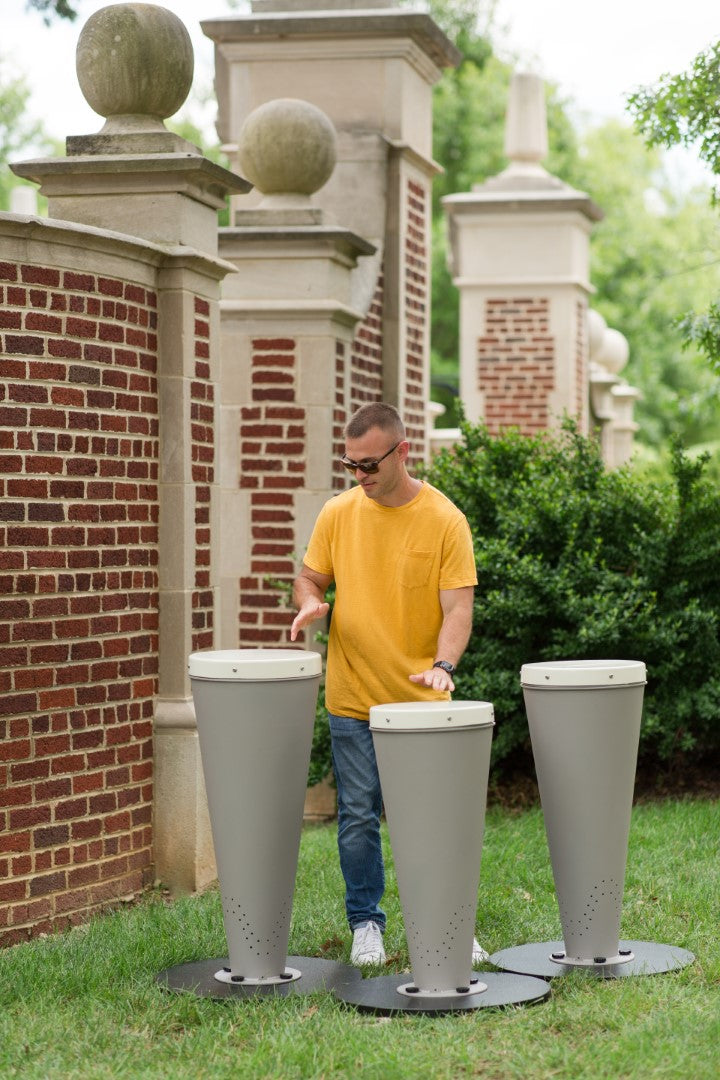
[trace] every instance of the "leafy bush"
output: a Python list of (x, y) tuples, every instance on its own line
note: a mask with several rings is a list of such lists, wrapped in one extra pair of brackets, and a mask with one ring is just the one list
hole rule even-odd
[[(325, 706), (325, 666), (323, 662), (323, 671), (321, 676), (316, 704), (314, 728), (308, 779), (308, 786), (313, 786), (326, 778), (332, 770), (332, 759), (331, 738), (328, 715)], [(289, 610), (293, 609), (292, 598), (293, 584), (291, 580), (265, 577), (265, 584), (279, 592), (279, 602)], [(324, 657), (329, 636), (327, 631), (316, 631), (313, 635), (313, 640), (318, 644), (318, 649)], [(331, 612), (335, 596), (334, 582), (326, 591), (324, 599), (329, 603)]]
[(490, 700), (495, 704), (497, 724), (493, 763), (501, 769), (529, 763), (528, 731), (519, 677), (521, 664), (545, 660), (608, 658), (644, 660), (648, 669), (640, 753), (644, 762), (698, 761), (720, 747), (720, 495), (705, 474), (705, 459), (691, 461), (678, 446), (673, 447), (670, 483), (654, 483), (634, 474), (631, 468), (605, 469), (596, 440), (583, 437), (569, 421), (559, 434), (530, 437), (513, 432), (491, 437), (482, 425), (461, 424), (462, 442), (452, 451), (441, 451), (424, 474), (465, 512), (473, 533), (478, 574), (472, 636), (456, 679), (458, 698)]
[[(332, 766), (332, 752), (331, 737), (328, 714), (325, 705), (325, 665), (323, 662), (323, 672), (321, 677), (316, 705), (315, 720), (308, 780), (309, 786), (319, 783), (331, 774)], [(314, 639), (325, 656), (329, 632), (319, 631), (314, 634)], [(334, 600), (335, 588), (333, 583), (326, 592), (324, 600), (330, 604), (331, 613)]]

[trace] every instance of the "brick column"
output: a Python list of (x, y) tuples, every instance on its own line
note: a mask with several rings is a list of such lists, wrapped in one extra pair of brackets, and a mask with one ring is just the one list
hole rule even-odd
[(587, 299), (591, 289), (589, 278), (589, 236), (593, 222), (603, 216), (590, 198), (549, 175), (539, 163), (548, 151), (543, 84), (536, 76), (514, 76), (507, 122), (506, 151), (512, 163), (504, 172), (467, 192), (446, 197), (443, 202), (449, 221), (451, 270), (460, 294), (460, 394), (469, 420), (483, 419), (493, 433), (514, 425), (527, 434), (556, 426), (565, 412), (577, 419), (581, 430), (588, 431), (589, 395)]
[(178, 111), (189, 91), (192, 78), (192, 48), (185, 27), (172, 13), (153, 5), (116, 5), (101, 9), (89, 18), (78, 41), (78, 77), (91, 108), (108, 119), (99, 133), (68, 138), (67, 157), (23, 163), (13, 171), (40, 183), (52, 216), (88, 228), (111, 230), (144, 242), (153, 250), (157, 271), (157, 362), (159, 551), (157, 568), (159, 597), (159, 666), (154, 718), (155, 754), (154, 837), (156, 874), (175, 891), (201, 888), (214, 878), (215, 871), (187, 663), (190, 651), (215, 646), (218, 597), (217, 472), (220, 280), (234, 268), (217, 258), (217, 213), (229, 192), (248, 192), (250, 182), (205, 159), (199, 149), (165, 129), (162, 119)]
[[(223, 647), (287, 646), (292, 615), (272, 581), (292, 582), (319, 509), (329, 496), (346, 482), (337, 464), (347, 415), (349, 363), (353, 328), (360, 315), (348, 306), (350, 269), (359, 255), (372, 253), (372, 247), (346, 231), (320, 226), (270, 228), (269, 223), (262, 230), (240, 226), (221, 232), (220, 251), (239, 271), (226, 281), (221, 307), (223, 348), (222, 401), (224, 445), (230, 448), (229, 458), (221, 464), (223, 537), (221, 596), (221, 639)], [(256, 274), (265, 281), (265, 297), (254, 299), (247, 295)], [(332, 294), (327, 288), (327, 269), (332, 267), (336, 288)]]
[(267, 587), (267, 578), (289, 581), (295, 573), (295, 495), (306, 483), (307, 410), (297, 399), (297, 340), (290, 337), (251, 337), (250, 403), (241, 408), (239, 429), (240, 451), (239, 487), (249, 498), (249, 573), (240, 579), (239, 614), (239, 640), (243, 645), (267, 646), (286, 644), (287, 613), (278, 610), (276, 593)]
[(67, 235), (58, 224), (13, 218), (0, 222), (3, 253), (0, 278), (0, 624), (0, 944), (14, 944), (39, 931), (67, 927), (122, 896), (139, 892), (152, 880), (152, 721), (158, 669), (158, 505), (157, 298), (152, 254), (116, 237)]
[[(337, 129), (337, 165), (331, 178), (315, 197), (315, 203), (347, 229), (369, 240), (377, 250), (351, 273), (351, 306), (360, 316), (345, 362), (348, 392), (344, 406), (351, 411), (366, 401), (384, 399), (396, 405), (404, 416), (417, 458), (426, 457), (429, 384), (429, 257), (430, 187), (437, 168), (432, 159), (432, 88), (444, 68), (458, 63), (461, 55), (428, 15), (376, 0), (371, 9), (343, 0), (307, 4), (305, 0), (252, 0), (252, 14), (202, 21), (203, 30), (215, 42), (218, 130), (232, 158), (248, 114), (271, 98), (301, 98), (323, 109)], [(232, 199), (238, 211), (260, 198), (257, 193)]]
[[(375, 378), (375, 339), (368, 338), (360, 356), (352, 357), (353, 332), (362, 315), (352, 307), (352, 276), (360, 257), (371, 258), (375, 247), (355, 234), (327, 223), (310, 198), (330, 177), (335, 159), (335, 133), (325, 114), (306, 102), (281, 100), (262, 105), (247, 121), (240, 154), (264, 199), (257, 208), (236, 212), (235, 226), (220, 231), (220, 254), (237, 268), (225, 282), (221, 307), (223, 349), (221, 385), (223, 445), (222, 475), (221, 638), (224, 647), (288, 645), (292, 614), (273, 582), (292, 582), (318, 511), (327, 498), (346, 483), (339, 464), (354, 364), (363, 364), (368, 380)], [(292, 187), (277, 192), (279, 183)]]

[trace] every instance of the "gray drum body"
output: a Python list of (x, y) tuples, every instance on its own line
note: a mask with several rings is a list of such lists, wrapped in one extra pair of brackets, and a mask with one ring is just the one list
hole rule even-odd
[(299, 975), (285, 971), (292, 905), (321, 664), (320, 654), (286, 649), (242, 649), (191, 654), (189, 665), (230, 959), (227, 981), (271, 982)]
[[(493, 709), (489, 702), (413, 702), (374, 706), (369, 714), (406, 930), (414, 985), (410, 990), (420, 994), (456, 994), (459, 987), (469, 988), (492, 737)], [(486, 987), (476, 982), (476, 991)]]
[(563, 661), (523, 665), (521, 679), (566, 951), (552, 956), (565, 964), (588, 965), (629, 961), (633, 954), (619, 951), (620, 922), (637, 756), (646, 673), (644, 663), (632, 661)]

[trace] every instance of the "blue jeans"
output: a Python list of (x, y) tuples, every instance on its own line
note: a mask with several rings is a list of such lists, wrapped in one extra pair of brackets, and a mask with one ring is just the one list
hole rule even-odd
[(380, 819), (382, 808), (382, 797), (372, 737), (368, 721), (328, 714), (331, 734), (333, 767), (337, 790), (338, 814), (338, 847), (341, 867), (346, 887), (345, 907), (351, 930), (371, 920), (384, 930), (387, 916), (378, 906), (384, 891), (385, 877), (380, 835)]

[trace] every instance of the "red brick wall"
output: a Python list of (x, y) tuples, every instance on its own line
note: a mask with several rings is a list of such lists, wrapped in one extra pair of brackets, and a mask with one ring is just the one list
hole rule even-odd
[[(405, 333), (404, 378), (398, 405), (406, 424), (409, 439), (414, 447), (425, 447), (426, 411), (424, 370), (429, 312), (429, 265), (428, 261), (429, 195), (428, 188), (414, 179), (406, 182), (404, 207), (405, 221), (404, 245), (401, 255), (404, 288), (400, 300), (403, 309)], [(385, 395), (383, 357), (384, 276), (381, 271), (371, 306), (366, 317), (356, 330), (351, 350), (348, 416), (364, 403), (383, 399)], [(422, 452), (411, 457), (411, 464), (422, 456)]]
[(369, 310), (363, 322), (357, 326), (352, 345), (350, 359), (350, 372), (348, 418), (358, 408), (367, 402), (382, 400), (383, 396), (383, 327), (384, 277), (381, 271)]
[(408, 180), (406, 189), (407, 217), (404, 258), (405, 288), (403, 298), (405, 310), (406, 341), (405, 378), (403, 387), (402, 411), (411, 447), (422, 448), (410, 459), (416, 461), (422, 456), (425, 441), (426, 413), (424, 367), (429, 311), (429, 276), (427, 240), (428, 234), (429, 192), (418, 181)]
[(143, 887), (151, 869), (152, 718), (157, 669), (158, 582), (157, 578), (158, 462), (156, 295), (142, 286), (96, 273), (74, 273), (49, 266), (0, 264), (0, 843), (0, 944), (14, 943), (37, 931), (78, 922), (92, 910)]
[(305, 485), (306, 420), (305, 409), (296, 405), (296, 342), (289, 338), (257, 338), (252, 341), (251, 374), (251, 404), (241, 409), (240, 438), (240, 488), (250, 491), (251, 509), (250, 538), (251, 573), (240, 580), (239, 643), (241, 647), (269, 647), (285, 643), (293, 615), (279, 608), (279, 592), (267, 586), (266, 577), (292, 582), (295, 569), (295, 493)]
[(478, 386), (485, 398), (485, 421), (491, 433), (497, 433), (506, 428), (516, 426), (524, 433), (531, 434), (548, 428), (550, 424), (549, 396), (554, 389), (555, 343), (549, 331), (549, 303), (547, 299), (522, 296), (486, 300), (486, 334), (478, 340)]
[(195, 489), (195, 578), (192, 599), (192, 651), (212, 648), (214, 644), (214, 605), (210, 579), (211, 565), (211, 541), (210, 532), (211, 492), (214, 481), (215, 425), (214, 384), (210, 381), (209, 342), (210, 330), (209, 323), (210, 307), (208, 301), (195, 297), (195, 353), (194, 378), (191, 384), (191, 463), (192, 479)]
[(349, 475), (339, 462), (344, 453), (345, 442), (344, 437), (345, 427), (350, 414), (347, 406), (345, 390), (346, 358), (346, 346), (344, 342), (337, 340), (335, 346), (335, 406), (333, 414), (333, 445), (332, 450), (334, 467), (332, 481), (333, 488), (338, 491), (344, 490), (349, 485)]

